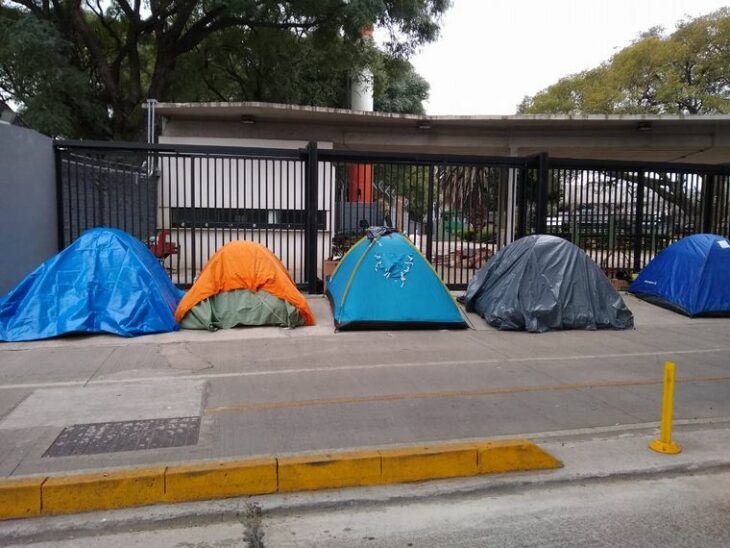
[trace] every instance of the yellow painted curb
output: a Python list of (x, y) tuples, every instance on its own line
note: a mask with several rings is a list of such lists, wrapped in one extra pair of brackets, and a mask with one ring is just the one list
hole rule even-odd
[(480, 443), (476, 444), (478, 455), (478, 474), (493, 473), (500, 473), (533, 470), (538, 469), (549, 469), (563, 467), (561, 462), (529, 440), (525, 439), (511, 440)]
[(130, 507), (165, 502), (176, 502), (270, 493), (419, 481), (481, 474), (556, 468), (562, 466), (561, 462), (529, 440), (519, 439), (501, 441), (446, 444), (283, 457), (241, 460), (117, 470), (104, 472), (32, 477), (0, 480), (0, 520), (34, 516)]
[(398, 483), (464, 476), (477, 475), (477, 455), (476, 446), (469, 444), (450, 444), (425, 447), (402, 448), (380, 451), (382, 462), (382, 484)]
[(381, 483), (381, 455), (376, 451), (352, 452), (298, 457), (279, 458), (279, 491), (284, 492), (307, 490), (314, 490), (339, 487), (372, 485)]
[(272, 458), (211, 463), (207, 463), (173, 466), (167, 467), (164, 501), (174, 502), (250, 495), (254, 495), (277, 492), (277, 460)]
[(158, 467), (83, 474), (72, 474), (48, 478), (43, 484), (41, 490), (42, 514), (68, 513), (120, 508), (144, 505), (163, 501), (165, 466)]
[(40, 477), (32, 477), (20, 479), (0, 480), (0, 519), (10, 519), (37, 516), (41, 513), (41, 486), (47, 477)]

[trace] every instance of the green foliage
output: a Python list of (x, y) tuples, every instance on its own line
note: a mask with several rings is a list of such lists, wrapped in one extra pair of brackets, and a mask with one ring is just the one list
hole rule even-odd
[(441, 195), (441, 200), (447, 210), (462, 212), (469, 224), (477, 228), (482, 227), (486, 224), (488, 210), (494, 210), (499, 201), (498, 189), (503, 187), (503, 183), (507, 172), (502, 168), (497, 168), (474, 166), (443, 166), (437, 173), (438, 184), (437, 188)]
[(427, 166), (396, 164), (374, 164), (373, 169), (373, 180), (378, 193), (383, 196), (388, 204), (387, 210), (396, 203), (397, 197), (404, 197), (407, 201), (407, 210), (412, 220), (424, 221), (429, 208), (428, 199), (429, 170)]
[[(350, 77), (364, 66), (373, 67), (377, 108), (405, 112), (420, 112), (429, 87), (407, 61), (415, 48), (436, 38), (440, 16), (448, 8), (449, 0), (290, 0), (286, 2), (267, 0), (182, 0), (158, 2), (40, 2), (33, 0), (0, 2), (0, 97), (20, 103), (24, 121), (50, 135), (77, 138), (137, 139), (142, 136), (144, 117), (141, 105), (148, 96), (163, 101), (262, 101), (340, 107), (347, 107)], [(390, 40), (381, 51), (360, 37), (362, 27), (373, 24), (390, 32)]]
[(397, 57), (389, 57), (381, 54), (378, 64), (374, 64), (376, 68), (374, 72), (374, 109), (377, 111), (416, 114), (424, 114), (423, 102), (428, 98), (429, 86), (428, 82), (415, 72), (411, 64), (404, 59)]
[(682, 21), (675, 32), (667, 36), (658, 28), (651, 29), (597, 68), (564, 78), (534, 96), (525, 98), (518, 108), (519, 113), (579, 113), (590, 114), (613, 113), (680, 114), (730, 113), (730, 8), (722, 8), (714, 13), (691, 20)]
[(96, 100), (95, 91), (84, 72), (72, 64), (73, 50), (72, 45), (63, 39), (51, 24), (21, 12), (9, 12), (0, 8), (0, 95), (4, 99), (10, 98), (24, 105), (22, 116), (25, 123), (48, 135), (76, 135), (92, 128), (101, 136), (107, 133), (106, 117), (103, 104)]
[(486, 225), (481, 228), (481, 230), (467, 229), (457, 235), (459, 239), (469, 242), (482, 243), (489, 243), (494, 242), (496, 233), (493, 225)]
[(338, 107), (347, 106), (347, 87), (350, 65), (358, 55), (357, 47), (338, 36), (323, 36), (318, 31), (302, 38), (291, 32), (275, 29), (245, 29), (231, 28), (212, 36), (189, 54), (181, 58), (171, 81), (167, 96), (169, 101), (256, 101)]

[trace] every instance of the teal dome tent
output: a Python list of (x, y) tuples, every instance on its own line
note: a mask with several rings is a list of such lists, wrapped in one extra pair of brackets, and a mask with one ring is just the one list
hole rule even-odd
[(331, 303), (336, 327), (340, 330), (357, 329), (430, 328), (466, 328), (467, 325), (457, 304), (433, 268), (406, 236), (387, 228), (370, 228), (368, 235), (355, 244), (342, 259), (327, 284), (327, 295)]

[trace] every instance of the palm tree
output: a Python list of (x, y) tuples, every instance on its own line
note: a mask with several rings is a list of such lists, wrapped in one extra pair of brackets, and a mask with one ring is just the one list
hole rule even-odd
[(461, 213), (469, 224), (473, 227), (478, 238), (481, 237), (483, 227), (486, 225), (488, 212), (497, 208), (500, 184), (507, 172), (505, 169), (497, 167), (473, 166), (438, 166), (437, 171), (437, 192), (441, 199), (444, 209)]

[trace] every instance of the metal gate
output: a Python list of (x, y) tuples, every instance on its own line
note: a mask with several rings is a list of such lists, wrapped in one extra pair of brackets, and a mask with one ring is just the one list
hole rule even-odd
[(182, 287), (190, 286), (211, 256), (227, 242), (244, 239), (261, 243), (280, 257), (299, 286), (307, 286), (306, 255), (308, 233), (325, 233), (329, 211), (309, 203), (305, 160), (299, 150), (253, 149), (175, 145), (57, 142), (56, 149), (59, 219), (59, 248), (67, 246), (88, 228), (98, 226), (117, 227), (144, 241), (165, 267), (174, 283)]
[(385, 224), (405, 233), (432, 264), (445, 283), (452, 289), (464, 288), (475, 270), (500, 248), (512, 240), (516, 221), (517, 182), (526, 174), (530, 159), (431, 155), (421, 155), (320, 151), (320, 165), (327, 162), (325, 186), (334, 190), (335, 231), (333, 235), (333, 255), (339, 256), (363, 235), (368, 226)]

